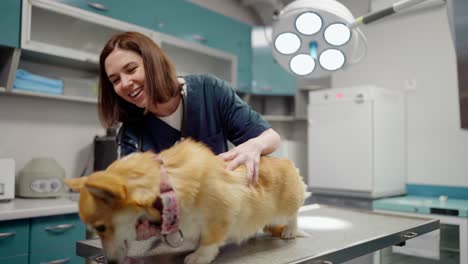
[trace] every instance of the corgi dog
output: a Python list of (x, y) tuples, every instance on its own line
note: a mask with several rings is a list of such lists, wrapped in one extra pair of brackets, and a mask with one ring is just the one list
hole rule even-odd
[(102, 242), (104, 253), (108, 263), (124, 263), (128, 250), (128, 243), (137, 239), (136, 226), (143, 220), (149, 221), (153, 227), (159, 230), (156, 236), (167, 243), (166, 236), (178, 235), (197, 244), (196, 250), (185, 257), (184, 263), (188, 264), (211, 263), (216, 257), (220, 247), (228, 243), (240, 243), (254, 236), (260, 230), (271, 227), (276, 230), (280, 226), (279, 236), (284, 239), (291, 239), (299, 235), (297, 222), (298, 212), (307, 196), (306, 186), (293, 162), (287, 159), (262, 156), (260, 160), (258, 185), (250, 185), (243, 165), (232, 171), (226, 169), (228, 163), (221, 160), (206, 145), (187, 139), (158, 154), (150, 152), (134, 153), (113, 162), (106, 170), (96, 172), (86, 177), (66, 179), (65, 183), (74, 190), (80, 191), (79, 206), (79, 213), (81, 220), (96, 231)]

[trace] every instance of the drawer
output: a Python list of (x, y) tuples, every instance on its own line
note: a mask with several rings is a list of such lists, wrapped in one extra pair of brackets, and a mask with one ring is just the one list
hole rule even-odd
[(76, 241), (86, 239), (86, 234), (85, 225), (80, 221), (77, 214), (69, 214), (64, 215), (45, 217), (31, 219), (31, 233), (30, 264), (35, 264), (51, 262), (58, 263), (83, 263), (83, 258), (76, 256)]
[[(17, 256), (25, 254), (28, 254), (29, 236), (29, 219), (20, 219), (22, 220), (17, 220), (0, 222), (0, 258)], [(2, 260), (0, 263), (4, 263)]]
[(17, 257), (0, 258), (0, 263), (5, 264), (28, 264), (29, 262), (28, 256), (26, 253), (25, 255), (15, 256)]

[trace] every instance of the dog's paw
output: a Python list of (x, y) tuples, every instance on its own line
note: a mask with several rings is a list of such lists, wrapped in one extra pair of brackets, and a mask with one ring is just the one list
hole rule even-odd
[(285, 226), (281, 234), (281, 238), (284, 239), (294, 239), (296, 236), (297, 227), (289, 226)]
[(216, 253), (212, 252), (209, 250), (201, 250), (199, 249), (194, 252), (186, 256), (184, 260), (184, 264), (208, 264), (212, 262), (216, 256)]

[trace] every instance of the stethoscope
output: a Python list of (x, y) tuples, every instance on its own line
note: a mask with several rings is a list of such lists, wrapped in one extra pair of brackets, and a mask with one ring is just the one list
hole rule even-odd
[[(187, 101), (187, 93), (185, 89), (183, 89), (183, 86), (187, 84), (183, 83), (182, 88), (180, 92), (181, 96), (182, 110), (182, 115), (181, 128), (180, 133), (181, 131), (181, 137), (175, 144), (183, 140), (187, 137), (187, 113), (188, 109), (186, 101)], [(117, 156), (118, 159), (122, 158), (121, 157), (121, 146), (123, 138), (124, 131), (122, 130), (126, 129), (122, 126), (119, 130), (117, 137), (118, 137)], [(143, 148), (142, 140), (140, 137), (135, 147), (137, 152), (141, 152), (143, 151), (142, 146)]]
[[(181, 96), (182, 110), (182, 114), (181, 133), (181, 137), (179, 141), (177, 142), (184, 140), (186, 137), (187, 133), (186, 129), (187, 121), (187, 113), (186, 100), (187, 96), (186, 94), (186, 90), (182, 89), (181, 92)], [(185, 85), (184, 83), (183, 85)]]

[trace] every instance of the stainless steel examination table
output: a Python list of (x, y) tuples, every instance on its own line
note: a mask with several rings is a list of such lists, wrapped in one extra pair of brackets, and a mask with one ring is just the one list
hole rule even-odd
[[(243, 263), (256, 264), (317, 263), (340, 263), (384, 248), (392, 245), (403, 244), (407, 240), (432, 231), (439, 228), (439, 220), (425, 218), (389, 215), (375, 212), (325, 206), (317, 204), (301, 207), (299, 222), (300, 229), (308, 233), (310, 237), (285, 240), (260, 235), (239, 246), (235, 245), (228, 245), (222, 248), (219, 255), (213, 263), (224, 263), (239, 264)], [(154, 260), (154, 263), (183, 263), (184, 256), (195, 247), (185, 242), (180, 248), (172, 249), (165, 245), (159, 246), (156, 255), (146, 258), (146, 260)], [(87, 258), (95, 258), (101, 254), (101, 244), (99, 238), (77, 242), (77, 255)]]

